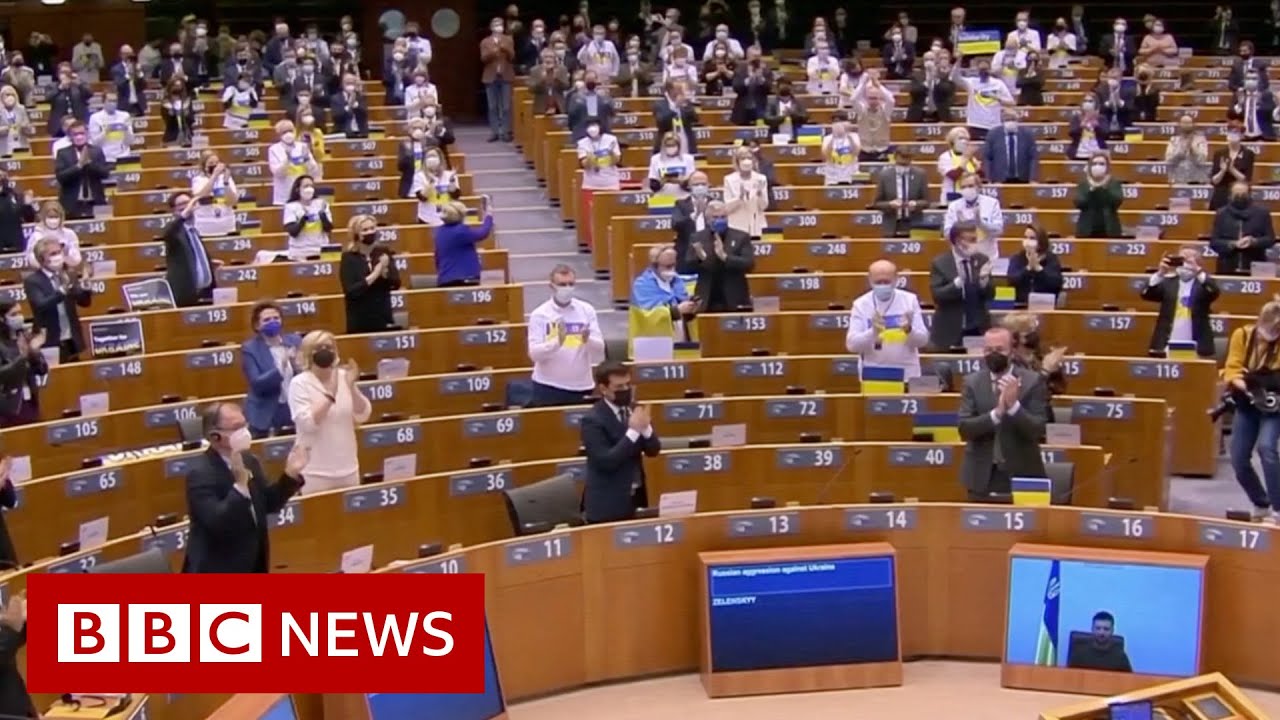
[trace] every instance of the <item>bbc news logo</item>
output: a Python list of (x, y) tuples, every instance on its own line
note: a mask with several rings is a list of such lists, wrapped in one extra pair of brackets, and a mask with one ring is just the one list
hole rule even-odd
[(27, 577), (27, 683), (34, 693), (122, 691), (145, 693), (352, 693), (380, 692), (475, 693), (484, 691), (484, 588), (482, 575), (391, 574), (255, 575), (90, 575), (37, 574)]

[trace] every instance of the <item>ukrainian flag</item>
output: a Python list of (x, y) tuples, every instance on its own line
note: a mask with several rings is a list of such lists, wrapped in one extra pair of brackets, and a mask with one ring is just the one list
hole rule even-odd
[(480, 225), (482, 222), (479, 211), (475, 209), (468, 209), (466, 214), (464, 217), (464, 224), (469, 225)]
[(905, 393), (905, 376), (904, 369), (900, 367), (876, 366), (863, 365), (861, 367), (861, 389), (864, 394), (873, 395), (900, 395)]
[(666, 215), (671, 213), (677, 198), (673, 195), (662, 193), (652, 193), (648, 199), (648, 214), (653, 215)]
[(1012, 498), (1015, 506), (1048, 507), (1051, 503), (1051, 480), (1047, 478), (1028, 478), (1016, 477), (1011, 479)]
[(993, 301), (990, 306), (992, 310), (1014, 310), (1016, 295), (1016, 289), (1011, 286), (996, 286), (995, 293)]
[(958, 430), (958, 415), (954, 413), (917, 413), (914, 417), (913, 432), (920, 433), (928, 433), (932, 434), (934, 441), (939, 443), (960, 442), (960, 436)]
[(1188, 341), (1172, 341), (1168, 343), (1166, 354), (1167, 358), (1180, 360), (1197, 359), (1195, 342)]
[(1060, 572), (1060, 561), (1055, 559), (1052, 562), (1045, 590), (1043, 614), (1037, 644), (1034, 664), (1038, 666), (1047, 666), (1052, 667), (1057, 665), (1058, 632), (1059, 628)]
[(780, 241), (784, 239), (784, 233), (782, 227), (766, 227), (762, 229), (761, 236), (761, 240), (768, 242)]
[(803, 126), (796, 134), (796, 142), (800, 145), (821, 145), (823, 138), (823, 129), (819, 126)]
[(883, 317), (884, 330), (880, 334), (879, 339), (882, 344), (905, 344), (910, 329), (906, 324), (904, 315), (888, 315)]

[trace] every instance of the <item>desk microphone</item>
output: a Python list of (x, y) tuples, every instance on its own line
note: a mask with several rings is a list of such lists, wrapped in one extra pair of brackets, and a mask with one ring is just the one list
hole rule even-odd
[(826, 498), (836, 482), (848, 467), (856, 454), (860, 453), (860, 449), (853, 449), (850, 454), (836, 470), (830, 478), (824, 483), (816, 497), (816, 504), (821, 505), (826, 504)]

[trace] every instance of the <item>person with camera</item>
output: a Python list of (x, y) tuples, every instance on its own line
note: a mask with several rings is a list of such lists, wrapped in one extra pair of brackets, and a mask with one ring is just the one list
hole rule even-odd
[[(1280, 390), (1280, 296), (1276, 296), (1261, 308), (1256, 322), (1237, 328), (1231, 335), (1223, 373), (1228, 395), (1224, 402), (1235, 409), (1229, 452), (1231, 464), (1238, 482), (1252, 503), (1255, 518), (1275, 520), (1280, 514), (1280, 397), (1276, 397)], [(1252, 462), (1252, 454), (1256, 451), (1259, 458), (1263, 477), (1261, 482)]]
[(1203, 358), (1213, 358), (1215, 354), (1213, 333), (1210, 323), (1210, 315), (1213, 305), (1220, 293), (1217, 283), (1205, 271), (1201, 263), (1201, 250), (1197, 247), (1188, 245), (1181, 248), (1177, 255), (1165, 256), (1140, 293), (1144, 300), (1159, 303), (1160, 307), (1148, 349), (1153, 354), (1162, 354), (1171, 342), (1195, 344), (1196, 354)]

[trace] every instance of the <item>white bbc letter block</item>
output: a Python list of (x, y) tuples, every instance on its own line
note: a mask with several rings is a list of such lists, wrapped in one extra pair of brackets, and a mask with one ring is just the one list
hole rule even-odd
[(201, 604), (199, 608), (200, 626), (200, 651), (199, 662), (218, 663), (261, 663), (263, 653), (262, 624), (262, 606), (258, 604)]
[[(189, 663), (191, 659), (191, 606), (187, 604), (129, 604), (128, 609), (128, 661), (141, 663), (156, 662)], [(147, 634), (148, 627), (147, 617), (152, 614), (150, 625), (157, 632), (151, 645), (160, 647), (161, 652), (148, 652)], [(172, 649), (164, 651), (171, 644), (167, 635), (172, 637)]]
[[(119, 663), (121, 659), (121, 647), (120, 606), (116, 604), (86, 604), (60, 603), (57, 610), (58, 636), (57, 647), (58, 663)], [(76, 652), (76, 615), (96, 617), (98, 628), (96, 632), (102, 637), (102, 647), (95, 652)], [(87, 627), (86, 622), (81, 622), (81, 627)], [(97, 645), (94, 640), (90, 645)]]

